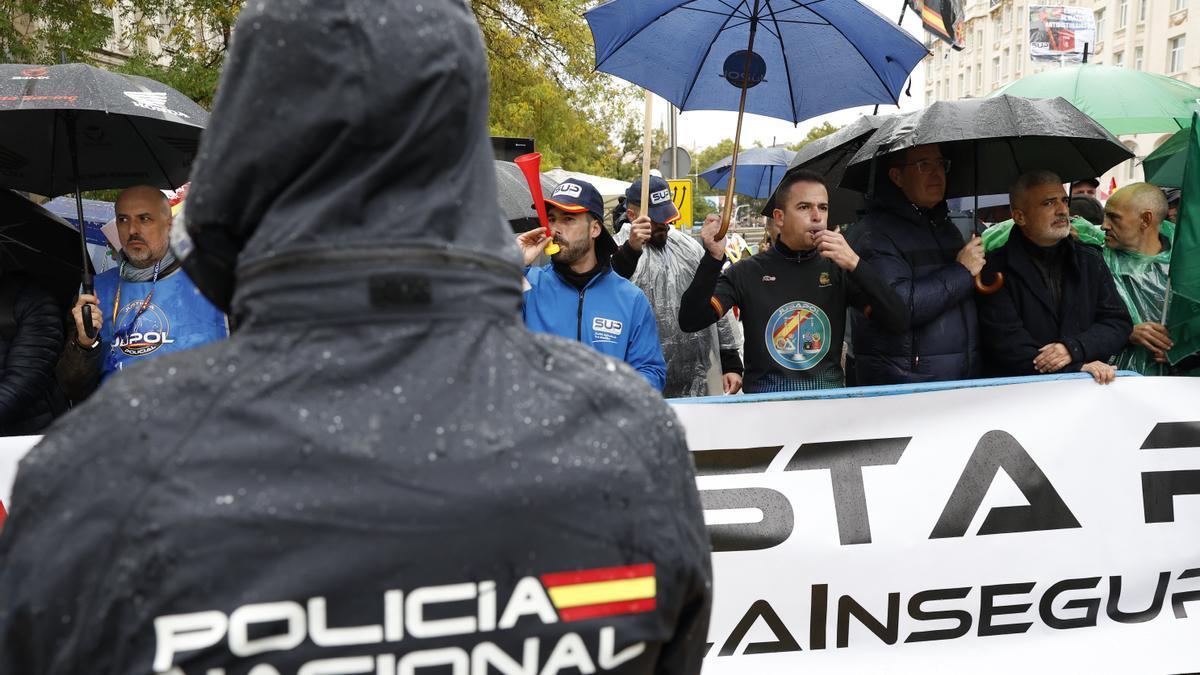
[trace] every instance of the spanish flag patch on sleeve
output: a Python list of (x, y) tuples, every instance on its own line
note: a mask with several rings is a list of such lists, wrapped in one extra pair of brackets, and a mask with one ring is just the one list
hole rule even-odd
[(654, 563), (547, 574), (540, 577), (562, 621), (567, 622), (625, 614), (632, 614), (651, 611), (656, 608), (656, 581)]

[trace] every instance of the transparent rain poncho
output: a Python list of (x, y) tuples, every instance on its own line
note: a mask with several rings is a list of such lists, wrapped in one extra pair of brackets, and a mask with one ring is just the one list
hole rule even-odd
[[(708, 395), (708, 375), (717, 349), (739, 349), (740, 344), (727, 315), (705, 330), (694, 333), (683, 332), (678, 325), (678, 315), (683, 294), (691, 282), (702, 257), (706, 252), (692, 237), (670, 227), (665, 246), (659, 250), (648, 242), (643, 247), (636, 270), (631, 281), (645, 293), (654, 311), (667, 370), (664, 396), (670, 398)], [(626, 223), (614, 237), (619, 246), (628, 240), (630, 227)]]
[[(1118, 292), (1124, 302), (1134, 325), (1146, 322), (1163, 323), (1163, 307), (1168, 285), (1170, 260), (1174, 233), (1174, 225), (1165, 220), (1160, 226), (1160, 235), (1165, 241), (1165, 247), (1158, 254), (1150, 256), (1135, 252), (1121, 251), (1105, 247), (1103, 253), (1104, 259), (1113, 275)], [(1129, 345), (1116, 358), (1116, 365), (1122, 369), (1135, 371), (1145, 375), (1168, 375), (1168, 364), (1155, 362), (1152, 353), (1144, 347)]]

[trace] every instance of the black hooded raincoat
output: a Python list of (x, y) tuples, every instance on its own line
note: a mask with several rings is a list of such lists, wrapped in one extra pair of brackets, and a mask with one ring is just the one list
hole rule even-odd
[(637, 372), (578, 343), (528, 332), (521, 323), (519, 256), (499, 212), (487, 127), (487, 68), (478, 28), (461, 0), (308, 2), (249, 2), (239, 20), (210, 125), (202, 142), (186, 214), (192, 239), (177, 246), (193, 279), (219, 306), (229, 304), (240, 328), (231, 339), (127, 369), (59, 423), (21, 464), (0, 549), (0, 674), (82, 674), (293, 675), (298, 673), (531, 672), (691, 673), (700, 670), (711, 596), (709, 550), (691, 462), (677, 418)]

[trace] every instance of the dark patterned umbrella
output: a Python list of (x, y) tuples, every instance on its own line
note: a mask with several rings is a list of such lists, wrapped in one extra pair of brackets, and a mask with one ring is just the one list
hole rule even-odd
[[(184, 95), (152, 79), (115, 73), (81, 63), (46, 66), (22, 64), (0, 64), (0, 186), (50, 196), (75, 192), (80, 223), (84, 220), (78, 191), (117, 188), (146, 184), (162, 188), (174, 188), (186, 182), (202, 130), (207, 122), (207, 113)], [(83, 289), (91, 293), (91, 270), (84, 262)], [(84, 228), (80, 228), (80, 247), (84, 261), (87, 257)], [(91, 322), (85, 317), (85, 324), (91, 336)]]

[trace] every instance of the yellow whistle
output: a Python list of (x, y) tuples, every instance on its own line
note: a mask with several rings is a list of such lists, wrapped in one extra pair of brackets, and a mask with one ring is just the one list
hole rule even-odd
[(545, 246), (544, 252), (548, 255), (554, 255), (560, 252), (560, 246), (555, 242), (552, 241)]

